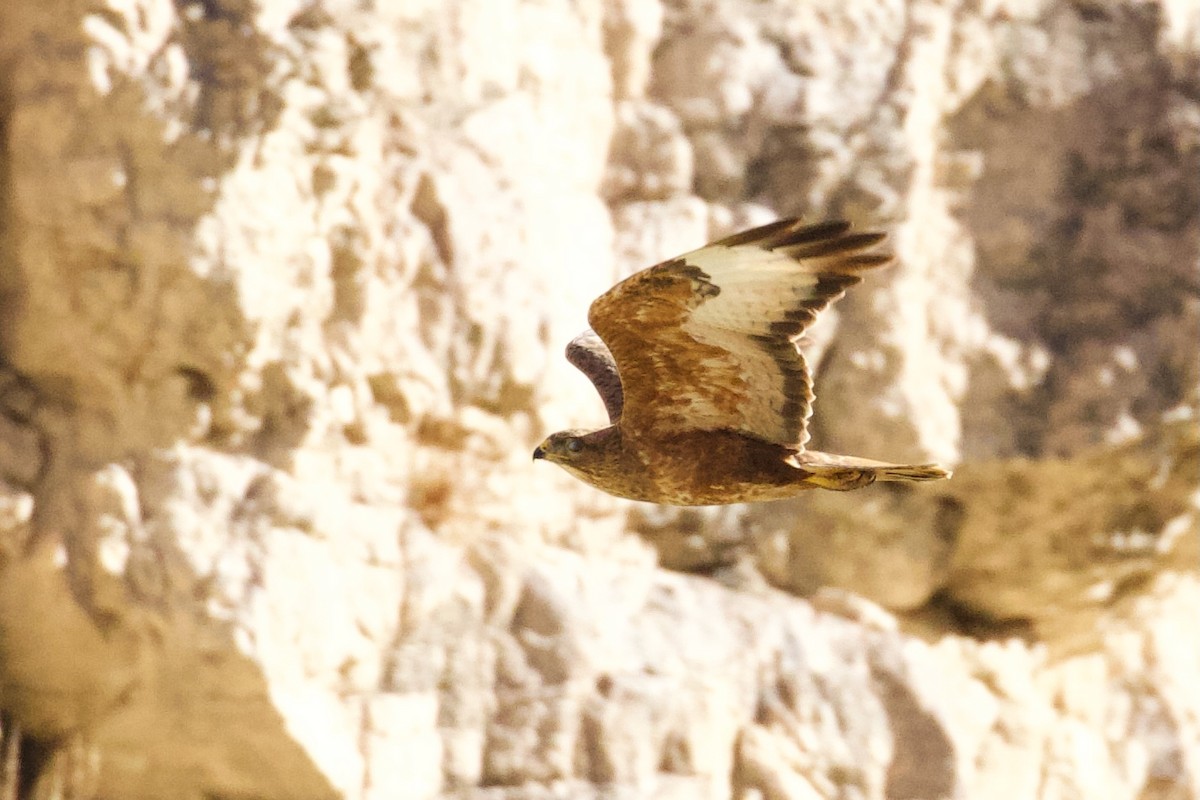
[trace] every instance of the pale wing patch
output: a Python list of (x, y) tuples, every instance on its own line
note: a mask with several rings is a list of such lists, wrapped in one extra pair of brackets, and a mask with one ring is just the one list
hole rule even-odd
[(741, 430), (772, 442), (801, 446), (808, 440), (806, 421), (811, 415), (813, 395), (808, 367), (795, 343), (810, 320), (798, 318), (796, 311), (813, 302), (820, 277), (805, 270), (804, 265), (783, 254), (745, 245), (731, 247), (709, 246), (682, 257), (705, 272), (721, 292), (695, 309), (684, 324), (684, 329), (697, 340), (725, 350), (736, 367), (743, 390)]

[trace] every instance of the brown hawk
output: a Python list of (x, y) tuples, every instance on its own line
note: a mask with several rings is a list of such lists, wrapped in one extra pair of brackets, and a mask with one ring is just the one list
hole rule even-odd
[(585, 482), (619, 497), (672, 505), (705, 505), (782, 499), (814, 487), (847, 491), (880, 481), (923, 481), (949, 477), (950, 472), (935, 464), (903, 465), (805, 450), (813, 398), (811, 375), (797, 343), (820, 311), (861, 280), (860, 272), (890, 263), (892, 254), (873, 250), (886, 236), (880, 232), (851, 233), (848, 222), (832, 221), (807, 226), (795, 219), (787, 219), (730, 236), (632, 275), (593, 301), (588, 317), (591, 328), (568, 345), (566, 358), (590, 378), (604, 401), (612, 424), (596, 431), (569, 430), (550, 435), (533, 453), (534, 459), (550, 460)]

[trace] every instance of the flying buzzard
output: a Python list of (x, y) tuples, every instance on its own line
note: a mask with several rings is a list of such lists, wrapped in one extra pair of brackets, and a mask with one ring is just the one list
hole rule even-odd
[(798, 219), (787, 219), (730, 236), (632, 275), (596, 299), (589, 310), (590, 329), (569, 344), (566, 358), (590, 378), (604, 401), (612, 424), (597, 431), (568, 430), (550, 435), (533, 453), (533, 458), (550, 460), (589, 484), (619, 497), (672, 505), (706, 505), (781, 499), (814, 487), (846, 491), (881, 481), (923, 481), (949, 477), (950, 472), (936, 465), (901, 465), (805, 450), (813, 396), (810, 374), (797, 342), (820, 311), (861, 280), (860, 272), (890, 263), (892, 254), (874, 251), (885, 233), (849, 233), (850, 224), (839, 220), (804, 226)]

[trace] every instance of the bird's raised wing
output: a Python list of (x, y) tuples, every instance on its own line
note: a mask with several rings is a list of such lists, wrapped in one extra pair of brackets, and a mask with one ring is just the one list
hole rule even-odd
[(808, 437), (806, 428), (813, 397), (809, 372), (796, 342), (820, 311), (860, 280), (859, 272), (891, 262), (889, 253), (869, 252), (886, 237), (881, 233), (849, 233), (850, 223), (834, 221), (805, 226), (792, 218), (733, 235), (635, 274), (593, 301), (588, 320), (615, 357), (625, 399), (620, 425), (630, 436), (643, 432), (659, 435), (688, 430), (734, 430), (801, 450)]
[(621, 417), (623, 405), (623, 394), (621, 381), (616, 363), (609, 349), (597, 334), (589, 329), (576, 337), (567, 346), (565, 355), (568, 361), (586, 375), (599, 393), (607, 411), (611, 423), (616, 423)]

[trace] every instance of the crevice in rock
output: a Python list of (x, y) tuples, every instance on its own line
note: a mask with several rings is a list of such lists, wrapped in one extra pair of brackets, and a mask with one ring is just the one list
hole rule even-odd
[(878, 696), (886, 709), (892, 733), (893, 755), (887, 771), (885, 793), (886, 800), (917, 800), (955, 796), (957, 780), (954, 748), (939, 719), (923, 708), (919, 700), (902, 680), (885, 669), (875, 668), (872, 673), (879, 690)]

